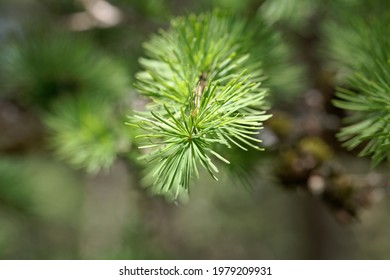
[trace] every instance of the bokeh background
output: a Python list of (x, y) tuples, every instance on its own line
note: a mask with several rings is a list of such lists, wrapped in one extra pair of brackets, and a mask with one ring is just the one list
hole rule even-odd
[[(349, 0), (331, 1), (309, 0), (198, 0), (0, 0), (0, 259), (390, 259), (390, 231), (389, 166), (385, 164), (373, 168), (369, 159), (357, 157), (358, 151), (347, 152), (336, 138), (346, 112), (332, 106), (336, 86), (342, 84), (347, 69), (334, 60), (334, 49), (347, 56), (338, 42), (345, 11), (362, 16), (390, 11), (388, 0), (367, 1)], [(235, 171), (242, 169), (249, 172), (221, 172), (219, 183), (204, 174), (193, 184), (189, 198), (176, 202), (150, 193), (142, 184), (142, 167), (137, 160), (138, 150), (132, 140), (131, 129), (125, 125), (128, 114), (146, 102), (133, 87), (135, 73), (141, 69), (137, 61), (143, 54), (142, 44), (161, 28), (167, 28), (172, 17), (212, 10), (217, 7), (231, 10), (243, 17), (261, 19), (280, 35), (291, 58), (273, 76), (274, 93), (270, 96), (272, 118), (266, 123), (261, 135), (266, 151), (243, 156), (238, 153)]]

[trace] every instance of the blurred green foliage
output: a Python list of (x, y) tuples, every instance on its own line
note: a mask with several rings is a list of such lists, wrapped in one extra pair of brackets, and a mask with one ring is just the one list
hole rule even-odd
[[(351, 150), (360, 146), (361, 148), (359, 155), (364, 156), (371, 156), (373, 162), (376, 166), (381, 162), (390, 158), (390, 113), (389, 109), (390, 93), (389, 83), (390, 79), (390, 44), (388, 38), (390, 34), (388, 27), (390, 23), (390, 3), (376, 0), (369, 3), (356, 3), (349, 8), (356, 13), (346, 14), (345, 10), (340, 12), (340, 17), (330, 22), (326, 29), (329, 40), (329, 48), (332, 55), (342, 73), (342, 84), (343, 88), (339, 88), (337, 94), (338, 99), (333, 100), (335, 105), (352, 113), (345, 119), (345, 126), (338, 135), (340, 140), (344, 142), (344, 146)], [(341, 24), (344, 28), (335, 28)]]
[[(379, 161), (385, 158), (389, 150), (389, 108), (388, 17), (390, 9), (388, 0), (361, 1), (277, 0), (182, 1), (176, 0), (108, 0), (100, 13), (84, 0), (3, 0), (0, 4), (0, 259), (306, 259), (388, 259), (390, 250), (388, 239), (389, 232), (388, 167), (379, 165), (375, 170), (370, 169), (369, 162), (341, 149), (333, 136), (339, 129), (340, 118), (346, 115), (349, 125), (340, 134), (341, 140)], [(164, 199), (152, 196), (142, 188), (142, 170), (136, 158), (141, 154), (133, 141), (139, 131), (129, 129), (125, 123), (134, 110), (144, 110), (150, 100), (139, 97), (133, 83), (135, 75), (142, 68), (143, 42), (149, 41), (160, 28), (166, 30), (174, 17), (209, 11), (218, 8), (247, 20), (255, 41), (247, 48), (265, 73), (261, 87), (268, 90), (267, 106), (277, 118), (284, 111), (282, 120), (270, 119), (261, 135), (267, 152), (259, 153), (230, 148), (225, 157), (231, 162), (230, 173), (220, 173), (220, 182), (215, 183), (203, 171), (191, 192), (191, 199), (181, 204), (167, 203)], [(294, 195), (279, 186), (291, 187), (294, 169), (305, 165)], [(362, 221), (358, 224), (345, 225), (347, 207)], [(321, 199), (304, 190), (320, 186), (323, 181), (326, 188)], [(166, 50), (170, 43), (158, 41), (156, 48)], [(192, 74), (192, 82), (199, 80), (199, 72)], [(342, 110), (337, 110), (330, 105), (332, 99)], [(369, 211), (360, 211), (368, 205), (376, 205)], [(288, 165), (283, 165), (283, 159), (290, 154)], [(321, 93), (313, 96), (311, 86)], [(230, 34), (223, 34), (226, 39), (221, 45), (228, 42)], [(323, 205), (337, 210), (330, 213)], [(279, 180), (293, 173), (285, 182)], [(112, 22), (103, 24), (107, 16)], [(211, 54), (218, 55), (218, 49)]]
[(90, 42), (81, 39), (59, 30), (38, 29), (31, 31), (26, 29), (26, 34), (21, 34), (22, 38), (10, 44), (3, 50), (1, 58), (2, 69), (1, 76), (5, 92), (10, 94), (21, 94), (20, 98), (33, 106), (49, 108), (52, 102), (64, 95), (70, 95), (77, 96), (81, 95), (91, 98), (105, 98), (109, 100), (125, 94), (128, 90), (130, 78), (121, 64), (111, 58), (98, 53)]

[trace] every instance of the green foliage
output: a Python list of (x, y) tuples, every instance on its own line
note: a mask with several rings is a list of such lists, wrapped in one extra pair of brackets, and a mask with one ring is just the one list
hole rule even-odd
[(146, 132), (138, 137), (145, 140), (142, 147), (145, 151), (143, 158), (148, 166), (147, 182), (152, 183), (156, 192), (178, 196), (182, 190), (187, 191), (192, 177), (199, 176), (199, 166), (203, 166), (215, 180), (218, 169), (213, 162), (213, 158), (229, 163), (214, 147), (222, 145), (228, 147), (237, 146), (244, 150), (248, 147), (259, 149), (259, 140), (255, 136), (262, 127), (262, 122), (270, 117), (264, 113), (265, 105), (264, 98), (267, 91), (260, 84), (265, 78), (262, 69), (256, 42), (254, 40), (256, 31), (245, 22), (218, 12), (210, 14), (194, 15), (184, 18), (178, 18), (172, 21), (170, 30), (161, 32), (145, 45), (148, 57), (140, 60), (145, 70), (137, 75), (136, 86), (141, 93), (151, 98), (152, 102), (148, 107), (149, 111), (138, 113), (130, 122)]
[(269, 88), (272, 93), (270, 96), (270, 100), (274, 102), (283, 102), (291, 100), (291, 98), (302, 92), (305, 87), (306, 83), (303, 78), (304, 76), (304, 66), (296, 64), (296, 54), (288, 44), (284, 40), (282, 34), (275, 29), (269, 26), (261, 16), (257, 16), (250, 24), (252, 29), (256, 30), (253, 40), (254, 45), (252, 47), (252, 59), (258, 61), (262, 61), (262, 66), (266, 75), (266, 79), (263, 84), (265, 87)]
[(263, 17), (266, 21), (272, 24), (279, 22), (287, 23), (291, 26), (300, 29), (306, 25), (308, 20), (312, 17), (319, 8), (321, 4), (321, 0), (266, 0), (260, 8), (259, 12)]
[(350, 14), (348, 19), (349, 25), (342, 31), (330, 28), (331, 48), (337, 61), (347, 69), (350, 74), (344, 88), (340, 88), (337, 93), (338, 100), (334, 100), (334, 105), (354, 113), (345, 120), (348, 125), (342, 129), (338, 136), (348, 149), (354, 149), (362, 144), (364, 148), (360, 151), (361, 156), (371, 156), (375, 165), (390, 157), (390, 43), (388, 39), (390, 35), (388, 27), (390, 23), (390, 14), (385, 12), (377, 17), (357, 17)]
[[(102, 169), (106, 169), (110, 167), (116, 158), (118, 153), (122, 151), (125, 140), (125, 132), (120, 124), (121, 124), (120, 116), (116, 116), (113, 111), (113, 108), (104, 104), (101, 99), (95, 98), (94, 100), (80, 98), (76, 100), (70, 99), (66, 100), (62, 100), (54, 106), (54, 112), (45, 117), (46, 126), (50, 129), (50, 143), (54, 148), (55, 152), (59, 157), (74, 166), (80, 168), (84, 168), (89, 172), (94, 173)], [(127, 134), (126, 138), (129, 138)]]
[(130, 79), (125, 67), (116, 60), (93, 48), (92, 43), (62, 31), (46, 30), (37, 29), (26, 31), (25, 37), (8, 44), (1, 56), (0, 72), (3, 83), (3, 89), (10, 98), (19, 98), (22, 102), (33, 107), (49, 129), (49, 144), (53, 147), (58, 156), (77, 168), (84, 168), (90, 172), (95, 172), (101, 169), (107, 169), (113, 162), (118, 152), (122, 151), (124, 146), (128, 146), (128, 135), (121, 127), (124, 121), (120, 112), (114, 112), (117, 108), (117, 104), (129, 90)]
[(202, 4), (212, 7), (219, 7), (224, 9), (228, 9), (237, 12), (242, 12), (249, 7), (253, 6), (253, 5), (255, 1), (253, 0), (202, 0)]
[(2, 52), (1, 57), (0, 76), (4, 90), (13, 95), (18, 95), (29, 104), (49, 109), (53, 101), (62, 96), (69, 96), (88, 95), (92, 98), (97, 95), (103, 96), (108, 99), (112, 99), (122, 95), (128, 90), (129, 80), (128, 76), (122, 65), (116, 61), (93, 49), (92, 45), (87, 41), (58, 30), (44, 30), (38, 28), (34, 30), (27, 30), (23, 37), (7, 45)]
[(388, 51), (390, 47), (390, 43), (387, 38), (388, 34), (388, 24), (390, 21), (390, 13), (383, 1), (376, 0), (366, 3), (359, 3), (359, 5), (353, 2), (348, 5), (340, 5), (336, 15), (334, 19), (327, 22), (324, 29), (330, 55), (336, 63), (336, 67), (340, 70), (349, 73), (363, 70), (368, 74), (377, 67), (376, 60), (388, 60)]
[[(337, 96), (342, 100), (334, 100), (334, 104), (339, 107), (350, 111), (354, 111), (354, 114), (346, 119), (348, 126), (344, 127), (338, 135), (341, 141), (344, 141), (345, 146), (351, 149), (355, 148), (361, 144), (365, 144), (365, 148), (360, 152), (361, 156), (371, 155), (374, 163), (377, 164), (390, 156), (390, 66), (389, 61), (377, 62), (375, 72), (365, 75), (361, 73), (356, 74), (348, 81), (359, 91), (357, 92), (346, 89), (339, 89)], [(367, 77), (372, 75), (372, 78)]]

